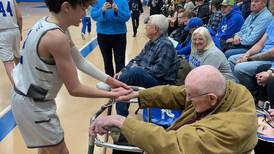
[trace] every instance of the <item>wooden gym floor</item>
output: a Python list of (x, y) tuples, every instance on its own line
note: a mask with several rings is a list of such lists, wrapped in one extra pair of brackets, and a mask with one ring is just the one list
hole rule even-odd
[[(73, 97), (69, 95), (66, 89), (63, 86), (60, 92), (56, 99), (58, 114), (65, 132), (65, 141), (71, 154), (83, 154), (87, 153), (88, 143), (88, 129), (90, 117), (101, 105), (107, 101), (107, 99), (93, 99)], [(138, 31), (137, 37), (133, 38), (131, 19), (127, 22), (128, 31), (127, 36), (126, 63), (141, 51), (148, 39), (146, 37), (144, 33), (145, 32), (144, 28), (143, 19), (148, 16), (148, 9), (145, 7), (145, 13), (142, 14), (140, 18), (140, 25)], [(27, 149), (17, 127), (15, 127), (0, 143), (0, 154), (33, 154), (37, 153), (37, 149)], [(20, 3), (19, 6), (23, 16), (23, 37), (26, 33), (38, 19), (48, 14), (47, 9), (43, 3)], [(0, 84), (0, 113), (11, 104), (10, 96), (11, 86), (2, 63), (0, 66), (1, 77)], [(80, 30), (81, 25), (78, 27), (71, 27), (70, 30), (73, 40), (79, 49), (91, 40), (95, 38), (96, 34), (95, 30), (96, 26), (94, 20), (92, 23), (92, 31), (91, 35), (87, 36), (86, 40), (82, 40), (80, 33), (81, 29)], [(98, 45), (87, 57), (87, 59), (103, 70), (103, 62)], [(79, 73), (79, 77), (81, 82), (93, 87), (98, 81), (80, 72)], [(102, 150), (96, 147), (96, 153), (100, 154)], [(133, 113), (137, 106), (132, 106), (131, 113)], [(107, 153), (111, 153), (109, 150)]]

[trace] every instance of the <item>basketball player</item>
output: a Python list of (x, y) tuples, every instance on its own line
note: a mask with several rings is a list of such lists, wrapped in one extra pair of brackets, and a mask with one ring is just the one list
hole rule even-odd
[(11, 75), (11, 72), (14, 67), (15, 66), (13, 65), (18, 63), (19, 53), (19, 49), (22, 31), (22, 17), (20, 12), (15, 1), (16, 0), (0, 0), (0, 58), (3, 63), (8, 76), (12, 84), (13, 82)]
[[(56, 104), (54, 100), (60, 89), (63, 83), (67, 89), (70, 95), (80, 97), (103, 97), (114, 98), (132, 92), (126, 85), (103, 73), (91, 64), (87, 63), (80, 54), (70, 38), (68, 31), (68, 27), (72, 25), (78, 26), (82, 18), (86, 13), (85, 11), (93, 0), (44, 0), (50, 12), (50, 15), (41, 19), (30, 29), (22, 46), (22, 51), (19, 64), (13, 69), (14, 90), (12, 94), (12, 111), (19, 129), (28, 148), (38, 148), (38, 154), (67, 154), (69, 153), (64, 140), (64, 133), (57, 115), (56, 114)], [(84, 72), (100, 80), (104, 81), (114, 87), (120, 87), (111, 92), (101, 91), (81, 84), (77, 75), (76, 66)]]

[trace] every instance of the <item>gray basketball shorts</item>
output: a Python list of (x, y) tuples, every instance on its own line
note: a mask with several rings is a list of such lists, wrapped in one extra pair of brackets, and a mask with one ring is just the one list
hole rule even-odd
[(9, 61), (11, 61), (15, 58), (13, 57), (19, 58), (20, 54), (20, 32), (18, 28), (14, 29), (0, 30), (0, 60), (4, 62)]
[(63, 142), (64, 138), (64, 133), (62, 128), (58, 117), (56, 113), (56, 104), (54, 100), (45, 102), (34, 102), (32, 98), (24, 96), (17, 94), (13, 89), (12, 94), (12, 102), (11, 106), (14, 117), (21, 134), (28, 148), (39, 148), (46, 147), (55, 146)]

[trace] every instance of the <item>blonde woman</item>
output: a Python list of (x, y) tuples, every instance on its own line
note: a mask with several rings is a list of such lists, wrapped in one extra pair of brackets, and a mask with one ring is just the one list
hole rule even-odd
[(224, 75), (227, 80), (235, 80), (230, 67), (228, 61), (222, 51), (216, 47), (213, 41), (207, 28), (203, 27), (200, 27), (193, 32), (192, 37), (191, 52), (189, 60), (189, 64), (192, 69), (193, 69), (202, 65), (211, 65), (217, 68)]

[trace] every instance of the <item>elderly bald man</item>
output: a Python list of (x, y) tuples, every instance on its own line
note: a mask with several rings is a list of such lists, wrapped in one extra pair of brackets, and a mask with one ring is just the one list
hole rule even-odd
[(139, 147), (149, 154), (211, 154), (215, 153), (232, 154), (240, 154), (250, 153), (257, 142), (256, 132), (257, 128), (257, 123), (256, 112), (254, 102), (252, 97), (248, 90), (244, 87), (231, 81), (226, 81), (223, 75), (215, 68), (209, 65), (205, 65), (196, 68), (191, 71), (186, 78), (185, 82), (185, 86), (160, 86), (148, 89), (138, 92), (134, 92), (127, 96), (120, 97), (121, 100), (127, 100), (131, 98), (138, 97), (141, 108), (147, 107), (174, 108), (184, 110), (182, 115), (171, 127), (166, 130), (159, 126), (149, 123), (142, 122), (132, 118), (126, 118), (121, 116), (115, 115), (97, 118), (95, 122), (91, 125), (90, 130), (91, 135), (103, 134), (107, 132), (106, 128), (110, 126), (115, 126), (121, 129), (122, 134), (126, 137), (129, 143)]

